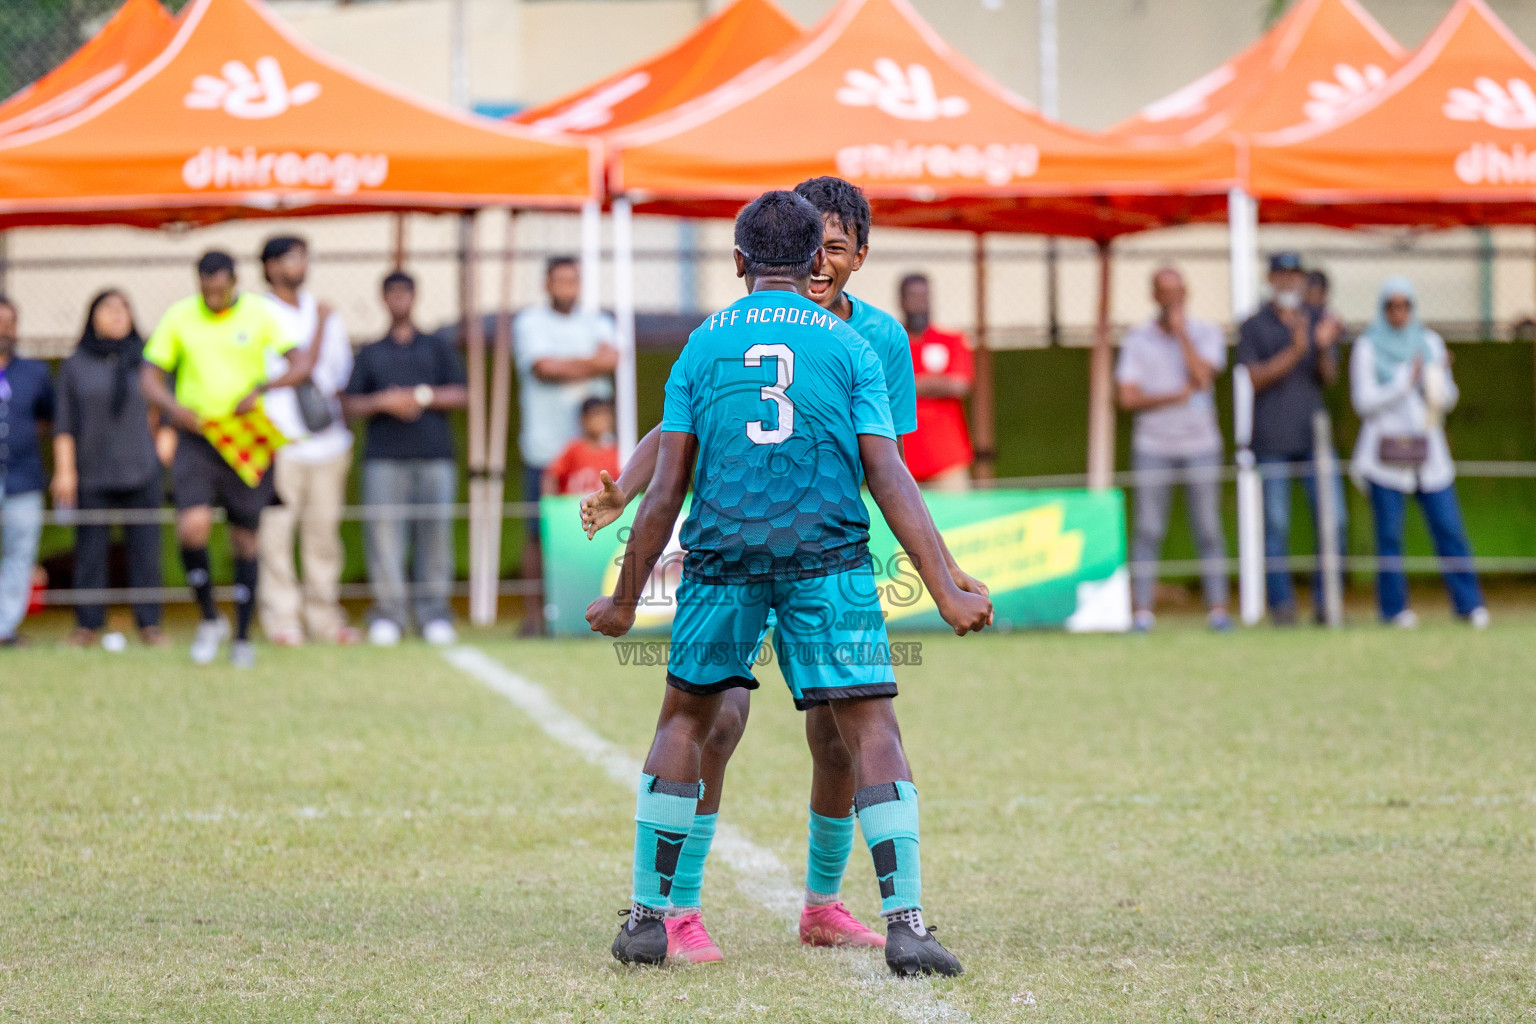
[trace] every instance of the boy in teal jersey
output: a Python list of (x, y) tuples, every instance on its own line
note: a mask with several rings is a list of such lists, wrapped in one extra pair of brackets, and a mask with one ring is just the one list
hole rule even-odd
[[(961, 590), (947, 571), (931, 521), (898, 454), (879, 362), (860, 335), (804, 297), (812, 274), (824, 265), (819, 215), (800, 196), (767, 192), (738, 216), (736, 262), (750, 295), (713, 316), (694, 334), (670, 376), (654, 477), (635, 521), (613, 595), (595, 600), (586, 615), (594, 630), (616, 637), (629, 631), (645, 584), (669, 537), (692, 475), (696, 494), (681, 539), (687, 551), (668, 668), (668, 690), (637, 798), (633, 904), (612, 950), (621, 962), (662, 963), (669, 952), (665, 918), (700, 798), (700, 753), (728, 690), (756, 688), (750, 667), (770, 609), (779, 614), (776, 642), (782, 660), (794, 660), (796, 697), (828, 702), (835, 726), (845, 741), (857, 788), (852, 798), (875, 864), (887, 926), (886, 963), (897, 973), (960, 973), (960, 963), (923, 927), (916, 795), (892, 706), (895, 688), (881, 619), (867, 549), (867, 515), (858, 491), (861, 476), (926, 583), (943, 618), (961, 635), (991, 621), (990, 600)], [(825, 651), (872, 651), (874, 656), (822, 657)]]
[[(796, 683), (794, 659), (779, 658), (780, 667), (800, 709), (806, 712), (806, 735), (813, 759), (805, 895), (799, 931), (804, 944), (834, 946), (883, 946), (884, 938), (858, 921), (840, 900), (841, 883), (854, 843), (853, 794), (856, 786), (848, 752), (826, 702), (804, 697)], [(845, 292), (846, 283), (867, 258), (871, 211), (859, 188), (839, 178), (824, 177), (801, 182), (794, 191), (815, 205), (823, 220), (824, 265), (810, 278), (808, 296), (863, 335), (883, 366), (892, 421), (898, 438), (916, 428), (916, 391), (907, 330), (893, 317)], [(673, 891), (674, 907), (667, 926), (672, 939), (670, 955), (698, 963), (719, 961), (723, 956), (702, 923), (701, 894), (705, 863), (716, 827), (726, 766), (744, 733), (750, 706), (748, 689), (729, 689), (702, 755), (704, 790), (690, 834), (681, 849)], [(583, 517), (589, 536), (618, 517), (630, 499), (649, 484), (660, 432), (659, 427), (646, 436), (616, 483), (604, 477), (604, 488), (583, 500)], [(986, 587), (961, 571), (938, 538), (953, 579), (961, 589), (985, 596)]]

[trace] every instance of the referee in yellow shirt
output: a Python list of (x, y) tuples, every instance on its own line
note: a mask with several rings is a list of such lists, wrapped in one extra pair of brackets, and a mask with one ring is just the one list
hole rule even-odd
[[(259, 297), (238, 294), (234, 259), (222, 251), (209, 251), (197, 263), (199, 294), (177, 302), (167, 311), (144, 348), (141, 376), (143, 393), (180, 432), (172, 471), (180, 552), (186, 578), (200, 606), (201, 618), (191, 650), (195, 664), (211, 663), (230, 632), (227, 621), (219, 616), (213, 597), (208, 549), (214, 504), (225, 509), (234, 556), (236, 628), (230, 659), (236, 667), (252, 667), (255, 653), (248, 637), (258, 577), (257, 530), (262, 510), (273, 501), (273, 475), (268, 472), (257, 487), (248, 486), (201, 433), (206, 421), (252, 410), (267, 389), (298, 385), (309, 378), (316, 355), (313, 347), (295, 348), (269, 304)], [(275, 353), (287, 357), (288, 367), (279, 377), (268, 380), (269, 358)], [(175, 373), (174, 393), (166, 382), (170, 373)]]

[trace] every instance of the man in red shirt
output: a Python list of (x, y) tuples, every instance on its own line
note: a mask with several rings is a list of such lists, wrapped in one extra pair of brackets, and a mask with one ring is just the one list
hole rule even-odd
[(917, 392), (917, 430), (903, 439), (907, 463), (914, 478), (923, 485), (941, 490), (960, 491), (969, 489), (973, 451), (967, 426), (964, 401), (970, 395), (974, 378), (973, 356), (963, 334), (939, 330), (930, 324), (930, 282), (924, 273), (908, 274), (899, 285), (899, 299), (911, 349)]
[(605, 470), (615, 477), (621, 472), (615, 438), (615, 410), (610, 400), (592, 396), (581, 405), (579, 422), (583, 434), (570, 443), (545, 470), (542, 483), (542, 494), (584, 494), (603, 487), (599, 472)]

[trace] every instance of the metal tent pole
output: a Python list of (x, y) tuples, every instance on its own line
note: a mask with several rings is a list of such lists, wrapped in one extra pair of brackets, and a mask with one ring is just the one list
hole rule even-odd
[(511, 329), (516, 210), (508, 210), (505, 243), (501, 256), (502, 269), (492, 356), (488, 426), (488, 470), (485, 482), (482, 541), (484, 562), (487, 568), (480, 578), (481, 591), (478, 596), (478, 609), (487, 616), (487, 623), (494, 623), (497, 617), (504, 510), (505, 482), (510, 414), (512, 327)]
[(1111, 343), (1111, 325), (1112, 247), (1110, 241), (1098, 241), (1099, 268), (1099, 299), (1093, 347), (1090, 356), (1089, 385), (1088, 458), (1087, 473), (1090, 489), (1106, 489), (1112, 486), (1115, 460), (1115, 415), (1113, 397), (1113, 347)]
[[(1253, 625), (1260, 621), (1265, 613), (1264, 544), (1261, 483), (1251, 448), (1254, 390), (1247, 368), (1239, 365), (1233, 370), (1234, 436), (1236, 448), (1240, 615), (1244, 624)], [(1245, 190), (1234, 189), (1229, 192), (1229, 233), (1232, 313), (1234, 330), (1257, 309), (1257, 203)]]
[(615, 375), (615, 405), (620, 462), (626, 462), (634, 450), (638, 439), (635, 349), (635, 319), (632, 206), (629, 198), (620, 196), (612, 204), (614, 255), (614, 300), (619, 360)]
[(476, 213), (464, 212), (459, 220), (459, 292), (461, 324), (464, 339), (468, 389), (468, 498), (470, 621), (478, 625), (488, 624), (494, 616), (494, 609), (486, 609), (483, 602), (484, 574), (495, 570), (484, 562), (484, 501), (486, 478), (486, 350), (483, 326), (479, 318), (477, 289), (478, 263), (475, 236)]
[(975, 295), (974, 384), (971, 403), (971, 414), (975, 461), (973, 476), (980, 481), (995, 478), (996, 443), (995, 438), (995, 383), (988, 317), (988, 274), (985, 233), (975, 234), (974, 263)]

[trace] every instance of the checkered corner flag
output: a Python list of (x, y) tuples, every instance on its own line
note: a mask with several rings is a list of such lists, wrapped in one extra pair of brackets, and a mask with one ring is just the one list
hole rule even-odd
[(203, 432), (205, 437), (248, 486), (256, 487), (271, 467), (276, 450), (289, 441), (259, 407), (244, 415), (236, 414), (204, 421)]

